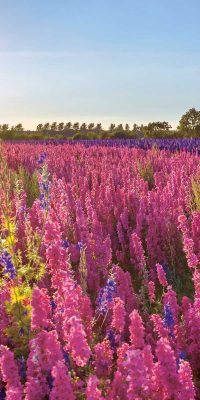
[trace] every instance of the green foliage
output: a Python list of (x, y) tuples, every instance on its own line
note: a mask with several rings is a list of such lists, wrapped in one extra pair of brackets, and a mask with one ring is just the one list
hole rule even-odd
[(26, 193), (27, 197), (27, 206), (30, 207), (31, 207), (36, 198), (40, 197), (39, 196), (39, 190), (38, 177), (36, 172), (34, 172), (31, 176), (24, 167), (20, 166), (17, 175), (18, 179), (19, 179), (22, 181), (23, 187)]
[(182, 116), (179, 122), (178, 130), (182, 132), (184, 132), (184, 136), (187, 137), (193, 137), (200, 136), (200, 111), (196, 110), (195, 108), (191, 108)]
[(141, 176), (148, 184), (150, 190), (154, 187), (155, 183), (154, 182), (154, 172), (153, 167), (150, 161), (148, 161), (143, 167), (138, 161), (138, 170)]
[(198, 173), (197, 177), (193, 178), (192, 181), (192, 186), (190, 196), (190, 207), (192, 211), (196, 211), (200, 212), (200, 178)]

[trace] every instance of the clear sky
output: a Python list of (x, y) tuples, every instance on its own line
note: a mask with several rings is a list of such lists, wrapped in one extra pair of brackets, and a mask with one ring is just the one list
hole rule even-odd
[(200, 0), (192, 0), (103, 0), (0, 0), (0, 123), (15, 123), (22, 122), (26, 128), (34, 128), (38, 122), (65, 122), (69, 121), (92, 122), (102, 122), (105, 127), (111, 122), (120, 123), (144, 123), (157, 120), (167, 120), (175, 126), (183, 113), (190, 107), (200, 108)]

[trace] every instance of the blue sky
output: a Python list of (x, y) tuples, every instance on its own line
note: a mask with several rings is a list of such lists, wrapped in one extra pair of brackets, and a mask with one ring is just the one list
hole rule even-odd
[(199, 0), (188, 1), (182, 0), (103, 0), (99, 1), (93, 0), (0, 0), (0, 123), (14, 123), (22, 122), (26, 128), (34, 128), (38, 122), (59, 121), (102, 122), (105, 127), (111, 122), (120, 123), (144, 123), (157, 120), (167, 120), (175, 126), (183, 113), (190, 107), (200, 108), (200, 26), (199, 22), (200, 8)]

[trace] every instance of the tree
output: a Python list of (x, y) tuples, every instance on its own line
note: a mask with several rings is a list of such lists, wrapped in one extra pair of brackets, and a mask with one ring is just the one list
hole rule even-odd
[(72, 123), (71, 122), (67, 122), (64, 129), (68, 130), (72, 128)]
[(125, 126), (125, 130), (128, 131), (130, 130), (129, 124), (126, 124)]
[(48, 122), (44, 124), (43, 129), (46, 131), (50, 130), (50, 123)]
[(73, 124), (73, 129), (75, 130), (79, 130), (79, 122), (77, 122)]
[(93, 130), (95, 125), (93, 124), (95, 123), (89, 123), (88, 126), (88, 130)]
[(24, 129), (23, 128), (22, 124), (20, 123), (18, 124), (17, 125), (13, 127), (13, 130), (17, 132), (23, 132)]
[(87, 124), (86, 123), (82, 123), (80, 127), (81, 132), (82, 131), (86, 131), (87, 129)]
[(112, 132), (115, 128), (116, 125), (113, 123), (111, 123), (109, 128), (109, 132), (110, 130)]
[(102, 124), (101, 123), (97, 123), (96, 127), (95, 128), (96, 132), (97, 130), (98, 132), (102, 130)]
[(168, 122), (164, 121), (162, 122), (159, 121), (155, 122), (150, 122), (147, 126), (143, 127), (143, 131), (144, 131), (146, 137), (159, 138), (160, 138), (164, 137), (166, 132), (169, 132), (170, 128), (171, 130), (171, 126)]
[(123, 128), (123, 126), (124, 125), (120, 124), (116, 127), (116, 130), (121, 131), (125, 130)]
[(191, 108), (182, 116), (179, 122), (179, 124), (177, 128), (180, 131), (185, 132), (186, 137), (187, 136), (191, 136), (198, 135), (200, 134), (200, 111), (196, 110), (195, 108)]
[(51, 129), (52, 131), (56, 131), (57, 129), (57, 122), (53, 122), (51, 125)]
[(43, 128), (43, 124), (39, 123), (41, 124), (38, 124), (36, 129), (38, 132), (42, 132)]
[(59, 123), (57, 127), (58, 131), (63, 131), (64, 127), (64, 123), (62, 122), (60, 123)]

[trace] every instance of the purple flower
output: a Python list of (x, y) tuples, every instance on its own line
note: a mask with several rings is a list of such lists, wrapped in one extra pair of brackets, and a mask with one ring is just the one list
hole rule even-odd
[(13, 264), (11, 255), (6, 251), (4, 251), (1, 255), (0, 260), (0, 264), (4, 266), (5, 267), (4, 272), (4, 274), (9, 274), (11, 279), (15, 279), (16, 277), (16, 270), (14, 264)]
[(97, 313), (103, 315), (105, 315), (108, 310), (109, 304), (110, 303), (112, 302), (115, 292), (116, 288), (116, 283), (114, 279), (114, 277), (109, 277), (106, 283), (106, 285), (105, 287), (100, 289), (99, 294), (97, 300)]

